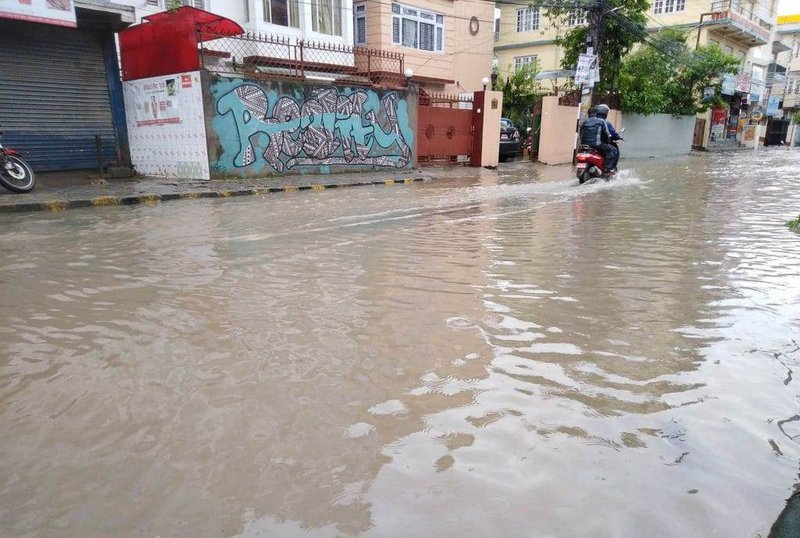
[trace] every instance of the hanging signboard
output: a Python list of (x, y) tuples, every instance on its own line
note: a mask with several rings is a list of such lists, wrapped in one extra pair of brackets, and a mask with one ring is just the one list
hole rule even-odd
[(733, 95), (736, 90), (736, 79), (734, 75), (728, 74), (724, 74), (721, 87), (721, 93), (724, 95)]
[(579, 85), (586, 84), (590, 85), (594, 83), (595, 76), (597, 68), (597, 56), (590, 54), (580, 54), (577, 67), (576, 68), (575, 83)]
[(751, 84), (750, 95), (750, 103), (756, 103), (760, 102), (761, 94), (763, 87), (761, 83), (754, 82)]
[(75, 9), (72, 0), (0, 0), (0, 18), (14, 19), (38, 23), (72, 27), (77, 27)]
[(776, 96), (770, 96), (768, 100), (766, 111), (766, 116), (775, 116), (778, 114), (779, 104), (779, 98)]
[(752, 77), (750, 74), (746, 74), (742, 73), (736, 77), (736, 91), (742, 93), (748, 93), (751, 91)]

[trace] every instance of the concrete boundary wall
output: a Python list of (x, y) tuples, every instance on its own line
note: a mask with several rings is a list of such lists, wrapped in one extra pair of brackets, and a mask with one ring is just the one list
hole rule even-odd
[[(558, 105), (558, 96), (548, 96), (543, 98), (541, 132), (538, 161), (550, 165), (554, 165), (571, 163), (576, 142), (576, 131), (578, 111), (578, 107)], [(617, 130), (622, 129), (622, 114), (618, 111), (612, 109), (608, 118)]]
[(564, 164), (572, 162), (576, 133), (575, 133), (578, 109), (574, 107), (563, 106), (559, 105), (557, 96), (547, 96), (543, 98), (542, 111), (541, 134), (538, 157), (540, 162), (550, 165)]
[(625, 140), (621, 144), (621, 158), (640, 158), (685, 155), (691, 152), (696, 116), (681, 116), (677, 117), (667, 114), (656, 114), (647, 116), (636, 114), (626, 114), (624, 124), (626, 131), (622, 136)]

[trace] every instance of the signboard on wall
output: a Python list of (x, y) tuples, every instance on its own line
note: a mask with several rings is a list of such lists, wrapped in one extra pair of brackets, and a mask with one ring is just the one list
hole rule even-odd
[(148, 175), (194, 179), (206, 179), (210, 177), (202, 92), (199, 72), (195, 71), (123, 82), (123, 88), (132, 163), (138, 172)]
[(137, 126), (159, 125), (171, 123), (181, 123), (179, 99), (178, 93), (182, 86), (180, 78), (187, 76), (189, 83), (188, 88), (192, 87), (191, 75), (175, 75), (170, 77), (155, 77), (142, 82), (138, 81), (129, 85), (129, 94), (132, 98), (135, 109), (135, 121)]
[(77, 27), (75, 8), (72, 0), (0, 0), (0, 18), (14, 19), (31, 22), (71, 27)]

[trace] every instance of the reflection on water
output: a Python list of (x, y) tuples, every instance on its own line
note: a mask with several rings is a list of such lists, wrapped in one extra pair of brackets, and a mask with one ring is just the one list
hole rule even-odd
[(800, 238), (782, 225), (800, 206), (793, 175), (800, 160), (793, 152), (775, 152), (759, 170), (715, 156), (636, 165), (614, 183), (575, 189), (564, 168), (536, 172), (518, 162), (496, 172), (450, 169), (441, 180), (411, 187), (382, 188), (3, 217), (0, 251), (0, 534), (11, 536), (312, 536), (750, 536), (767, 531), (797, 479), (798, 394), (792, 375), (799, 361)]

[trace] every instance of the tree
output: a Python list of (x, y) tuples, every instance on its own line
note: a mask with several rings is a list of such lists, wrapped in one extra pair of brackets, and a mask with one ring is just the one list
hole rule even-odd
[(498, 79), (493, 89), (503, 92), (503, 116), (511, 120), (524, 133), (530, 125), (530, 119), (534, 106), (542, 97), (544, 93), (535, 78), (539, 71), (538, 62), (535, 61), (516, 68), (503, 82)]
[[(619, 89), (621, 93), (621, 107), (623, 111), (643, 114), (668, 113), (675, 115), (692, 115), (706, 110), (718, 101), (720, 79), (724, 74), (738, 70), (739, 60), (733, 56), (725, 53), (716, 45), (703, 46), (691, 51), (686, 44), (687, 36), (685, 32), (673, 29), (666, 29), (653, 36), (643, 47), (627, 56), (622, 63), (619, 78)], [(707, 87), (715, 88), (714, 97), (704, 100), (703, 91)]]
[(575, 27), (562, 36), (556, 39), (556, 43), (565, 50), (561, 68), (574, 69), (577, 64), (579, 54), (584, 53), (587, 45), (587, 38), (592, 30), (599, 29), (600, 37), (599, 42), (594, 45), (595, 53), (599, 55), (600, 81), (594, 88), (600, 92), (607, 92), (617, 89), (621, 59), (637, 43), (641, 42), (646, 35), (646, 12), (650, 7), (650, 0), (534, 0), (533, 5), (543, 7), (547, 10), (547, 17), (562, 25), (566, 25), (568, 18), (576, 12), (582, 12), (586, 15), (587, 25)]

